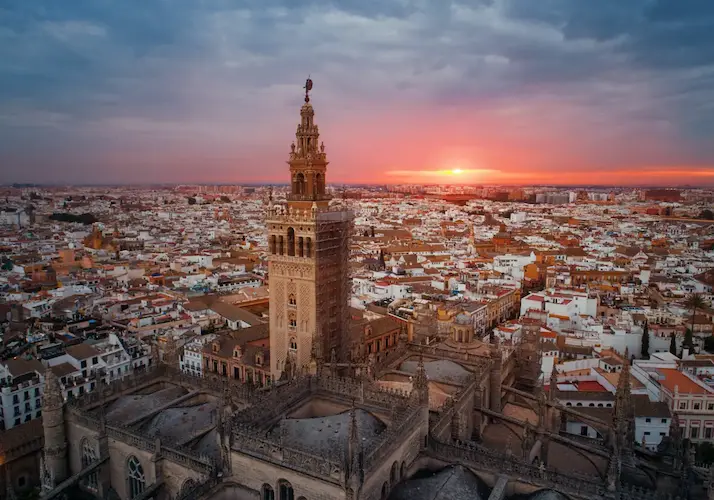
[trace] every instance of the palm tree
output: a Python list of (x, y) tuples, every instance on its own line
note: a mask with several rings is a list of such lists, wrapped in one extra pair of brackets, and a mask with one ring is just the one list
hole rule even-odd
[(684, 304), (686, 308), (692, 311), (691, 322), (691, 330), (694, 334), (694, 323), (695, 317), (697, 310), (702, 309), (707, 305), (701, 294), (697, 293), (691, 293), (686, 299)]

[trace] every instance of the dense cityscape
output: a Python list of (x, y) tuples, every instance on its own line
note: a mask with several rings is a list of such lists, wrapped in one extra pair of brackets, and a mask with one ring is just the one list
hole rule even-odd
[(8, 0), (0, 2), (0, 500), (714, 500), (714, 0), (268, 0)]
[(595, 499), (712, 498), (714, 494), (714, 352), (712, 293), (714, 282), (714, 189), (427, 186), (330, 186), (327, 152), (316, 125), (308, 81), (295, 137), (288, 154), (287, 185), (189, 185), (154, 187), (70, 187), (16, 186), (3, 188), (1, 248), (2, 393), (2, 479), (6, 498), (258, 498), (262, 500), (325, 499)]

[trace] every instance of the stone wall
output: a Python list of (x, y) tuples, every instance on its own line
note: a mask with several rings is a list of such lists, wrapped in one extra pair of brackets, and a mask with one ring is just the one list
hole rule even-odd
[(399, 481), (406, 479), (408, 471), (417, 458), (424, 443), (424, 437), (428, 431), (426, 423), (419, 425), (414, 425), (413, 430), (402, 440), (400, 445), (381, 461), (371, 470), (366, 475), (360, 498), (367, 500), (378, 499), (382, 498), (383, 487), (388, 495)]
[(278, 485), (281, 480), (287, 481), (292, 485), (295, 499), (303, 496), (310, 500), (338, 500), (345, 499), (345, 493), (341, 485), (321, 480), (245, 454), (232, 452), (232, 468), (234, 475), (226, 480), (242, 484), (259, 493), (264, 484), (271, 485), (276, 493), (275, 498), (278, 498)]

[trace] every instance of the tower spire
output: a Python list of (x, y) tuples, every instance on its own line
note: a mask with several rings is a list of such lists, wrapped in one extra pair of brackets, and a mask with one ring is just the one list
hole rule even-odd
[(613, 418), (613, 429), (614, 435), (615, 454), (623, 454), (620, 456), (628, 456), (631, 454), (634, 437), (633, 432), (633, 425), (634, 419), (631, 395), (629, 349), (625, 348), (623, 367), (620, 373), (615, 396), (615, 410)]
[(423, 405), (428, 405), (429, 394), (428, 391), (428, 379), (422, 356), (420, 354), (417, 370), (413, 380), (413, 391), (416, 391), (419, 402)]
[(330, 200), (325, 191), (325, 179), (327, 163), (324, 147), (320, 142), (318, 126), (314, 122), (314, 110), (310, 101), (310, 92), (313, 86), (313, 81), (309, 77), (304, 85), (305, 93), (304, 102), (300, 111), (300, 122), (297, 127), (295, 140), (291, 145), (288, 164), (290, 165), (291, 183), (291, 190), (288, 196), (289, 205), (300, 210), (309, 210), (313, 202), (326, 207)]
[(557, 370), (557, 366), (554, 359), (552, 370), (550, 377), (548, 398), (551, 403), (555, 400), (555, 392), (557, 389), (558, 374)]

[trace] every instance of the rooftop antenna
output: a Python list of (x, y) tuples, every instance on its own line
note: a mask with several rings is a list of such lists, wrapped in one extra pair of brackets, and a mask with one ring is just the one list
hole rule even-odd
[(312, 89), (313, 85), (313, 83), (309, 75), (304, 87), (305, 91), (305, 103), (308, 103), (310, 99), (309, 97), (309, 93)]

